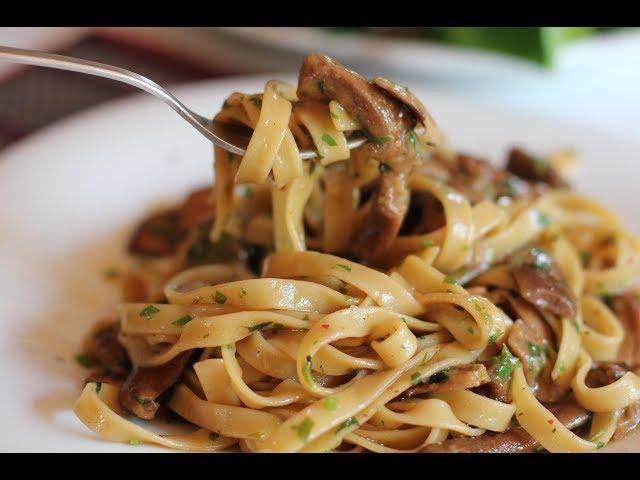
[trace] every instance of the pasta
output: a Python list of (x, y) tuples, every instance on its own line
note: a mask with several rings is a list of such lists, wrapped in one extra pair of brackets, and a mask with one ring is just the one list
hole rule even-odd
[[(84, 424), (106, 440), (196, 451), (293, 452), (518, 452), (523, 451), (591, 452), (625, 435), (640, 422), (639, 336), (640, 316), (633, 284), (640, 258), (639, 242), (608, 209), (572, 191), (559, 171), (568, 153), (544, 160), (514, 148), (504, 169), (449, 149), (423, 105), (407, 90), (379, 77), (370, 82), (322, 54), (305, 58), (297, 88), (271, 80), (260, 95), (231, 94), (215, 120), (241, 124), (254, 131), (243, 158), (214, 147), (215, 186), (195, 192), (179, 207), (150, 218), (134, 233), (128, 251), (144, 263), (120, 274), (125, 301), (117, 307), (117, 318), (94, 327), (85, 343), (84, 358), (96, 364), (73, 410)], [(166, 436), (156, 434), (127, 418), (132, 415), (148, 420), (172, 412), (194, 428), (191, 434)], [(350, 152), (346, 144), (353, 134), (367, 135), (368, 143)], [(301, 161), (301, 148), (317, 150), (317, 159)]]

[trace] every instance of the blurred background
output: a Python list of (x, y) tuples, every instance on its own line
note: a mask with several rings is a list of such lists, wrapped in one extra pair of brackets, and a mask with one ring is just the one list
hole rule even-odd
[[(0, 28), (0, 44), (49, 51), (107, 63), (135, 71), (165, 85), (245, 74), (296, 72), (305, 53), (313, 51), (327, 53), (367, 76), (384, 75), (403, 85), (422, 85), (429, 89), (476, 102), (488, 103), (537, 115), (545, 115), (594, 128), (636, 142), (636, 117), (640, 107), (640, 33), (639, 29), (599, 27), (429, 27), (313, 28), (307, 27), (127, 28)], [(73, 73), (0, 62), (0, 149), (64, 117), (137, 90), (124, 84)]]

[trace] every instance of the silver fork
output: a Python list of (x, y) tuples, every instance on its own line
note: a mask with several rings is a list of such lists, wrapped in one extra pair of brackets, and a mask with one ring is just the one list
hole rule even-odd
[[(216, 145), (235, 154), (243, 155), (251, 137), (246, 128), (232, 124), (213, 121), (189, 109), (173, 95), (155, 82), (134, 72), (113, 66), (87, 60), (43, 52), (4, 46), (0, 46), (0, 59), (12, 62), (78, 72), (107, 78), (129, 84), (155, 96), (168, 105), (205, 137)], [(353, 136), (347, 142), (348, 149), (352, 149), (360, 146), (366, 142), (366, 138), (362, 136)], [(299, 152), (302, 159), (309, 159), (317, 156), (317, 151), (309, 149), (304, 149)]]

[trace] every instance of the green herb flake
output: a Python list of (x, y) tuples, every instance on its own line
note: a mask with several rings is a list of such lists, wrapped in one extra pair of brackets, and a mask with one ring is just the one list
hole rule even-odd
[(223, 304), (227, 301), (227, 297), (221, 292), (217, 290), (216, 290), (215, 294), (214, 299), (217, 304)]
[(314, 384), (315, 380), (312, 374), (312, 358), (311, 356), (307, 356), (304, 364), (302, 368), (303, 377), (304, 377), (308, 384)]
[(591, 253), (588, 251), (585, 250), (580, 252), (580, 258), (583, 265), (588, 265), (592, 257)]
[(227, 350), (231, 350), (233, 349), (233, 345), (231, 344), (226, 344), (226, 348)]
[(605, 444), (604, 443), (604, 442), (599, 441), (601, 442), (597, 442), (596, 447), (598, 449), (599, 449), (603, 448)]
[(414, 386), (420, 383), (421, 383), (422, 376), (421, 375), (419, 372), (417, 372), (411, 375), (411, 385)]
[[(312, 175), (314, 174), (316, 167), (316, 163), (312, 160), (310, 160), (309, 163), (309, 174)], [(318, 155), (320, 156), (319, 152)]]
[(541, 356), (541, 350), (539, 346), (539, 345), (533, 343), (529, 343), (528, 346), (529, 351), (532, 355), (537, 356)]
[(548, 216), (542, 212), (541, 211), (537, 211), (537, 222), (539, 226), (543, 228), (547, 228), (551, 223), (551, 222)]
[(90, 368), (94, 366), (95, 364), (94, 360), (90, 357), (86, 355), (82, 354), (80, 354), (75, 356), (75, 359), (78, 364), (85, 368)]
[(574, 327), (576, 331), (576, 332), (580, 334), (581, 332), (580, 326), (575, 318), (574, 317), (571, 321), (571, 322)]
[(330, 411), (334, 411), (337, 409), (337, 405), (338, 403), (336, 398), (334, 397), (326, 397), (324, 400), (323, 404), (325, 409)]
[(378, 169), (380, 173), (384, 173), (390, 171), (391, 169), (391, 168), (388, 164), (381, 162), (380, 162), (378, 166)]
[(509, 379), (515, 370), (520, 364), (519, 360), (513, 356), (506, 344), (503, 346), (500, 354), (494, 357), (494, 361), (498, 367), (496, 373), (500, 379), (505, 380)]
[(406, 135), (407, 139), (407, 141), (412, 147), (414, 151), (416, 150), (417, 146), (417, 138), (413, 130), (408, 130)]
[(313, 422), (310, 418), (306, 417), (299, 425), (293, 426), (292, 425), (292, 429), (296, 430), (300, 439), (304, 442), (308, 440), (310, 433), (314, 426)]
[(421, 242), (423, 247), (426, 248), (434, 246), (436, 244), (430, 239), (422, 239), (422, 241)]
[(330, 135), (326, 133), (324, 133), (321, 138), (324, 142), (325, 143), (330, 146), (333, 147), (337, 146), (337, 143), (335, 139)]
[(349, 265), (341, 264), (337, 264), (336, 267), (340, 268), (348, 272), (351, 272), (352, 270), (352, 269)]
[(209, 436), (207, 437), (212, 441), (210, 442), (214, 442), (219, 438), (219, 434), (214, 432), (210, 432)]
[(140, 441), (137, 439), (130, 439), (129, 442), (130, 445), (134, 446), (138, 446), (140, 445)]
[(102, 386), (102, 382), (96, 382), (96, 384), (95, 393), (98, 394), (100, 393)]
[(600, 430), (593, 434), (589, 440), (592, 442), (595, 442), (599, 440), (604, 434), (605, 433), (604, 430)]
[(323, 80), (319, 80), (317, 83), (318, 88), (322, 94), (325, 94), (326, 92), (325, 88), (325, 84)]
[(566, 367), (562, 362), (559, 367), (559, 372), (562, 373), (566, 371)]
[(193, 317), (189, 315), (186, 315), (170, 323), (174, 324), (172, 325), (180, 326), (184, 325), (189, 322), (193, 319)]
[(341, 432), (341, 431), (349, 428), (353, 426), (359, 426), (360, 424), (357, 419), (353, 417), (349, 417), (348, 419), (344, 421), (341, 425), (335, 432), (337, 434)]
[(467, 328), (467, 332), (472, 335), (476, 332), (475, 331), (474, 328), (470, 326), (470, 327)]
[(262, 99), (258, 97), (251, 97), (251, 99), (250, 99), (258, 109), (261, 109), (262, 107)]
[(273, 322), (269, 321), (267, 322), (260, 323), (249, 327), (246, 327), (250, 332), (261, 331)]
[(243, 196), (246, 198), (250, 198), (253, 197), (254, 193), (254, 190), (249, 186), (244, 186), (243, 192)]
[(105, 270), (104, 269), (103, 275), (105, 279), (112, 279), (117, 278), (120, 274), (120, 273), (117, 269), (113, 268), (109, 268)]
[(383, 145), (391, 141), (391, 137), (389, 136), (374, 136), (370, 134), (367, 133), (367, 136), (368, 140), (376, 145)]
[(450, 275), (446, 275), (444, 278), (444, 283), (449, 284), (456, 284), (456, 279), (454, 276)]
[(499, 329), (494, 327), (490, 332), (490, 334), (488, 338), (488, 343), (493, 345), (502, 334), (502, 331)]
[(333, 112), (330, 111), (330, 115), (332, 118), (337, 120), (338, 118), (339, 120), (339, 116)]
[(160, 312), (160, 311), (156, 306), (152, 305), (148, 305), (140, 311), (139, 316), (141, 317), (145, 317), (149, 318), (155, 314)]
[(443, 370), (432, 374), (429, 378), (429, 383), (433, 384), (437, 384), (442, 383), (448, 380), (449, 379), (449, 375), (447, 374), (445, 370)]

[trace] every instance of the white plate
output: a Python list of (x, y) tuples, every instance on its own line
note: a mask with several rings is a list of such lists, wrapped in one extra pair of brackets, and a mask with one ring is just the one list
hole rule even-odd
[[(5, 432), (0, 438), (0, 451), (158, 451), (153, 447), (121, 445), (102, 441), (75, 418), (71, 410), (85, 373), (72, 359), (86, 330), (102, 315), (112, 315), (118, 298), (116, 288), (102, 279), (104, 269), (121, 263), (126, 239), (133, 225), (155, 206), (180, 199), (186, 192), (211, 181), (212, 147), (167, 107), (149, 96), (136, 95), (77, 115), (43, 130), (0, 155), (0, 353), (3, 359), (0, 422)], [(574, 146), (582, 155), (582, 164), (575, 181), (578, 188), (618, 211), (635, 234), (640, 233), (640, 219), (636, 214), (640, 148), (587, 130), (432, 94), (416, 85), (409, 85), (425, 102), (456, 148), (502, 160), (507, 146), (516, 143), (543, 153), (560, 146)], [(176, 90), (179, 97), (200, 113), (213, 114), (230, 91), (260, 91), (266, 78), (247, 78), (194, 84)], [(640, 450), (637, 439), (624, 445)]]

